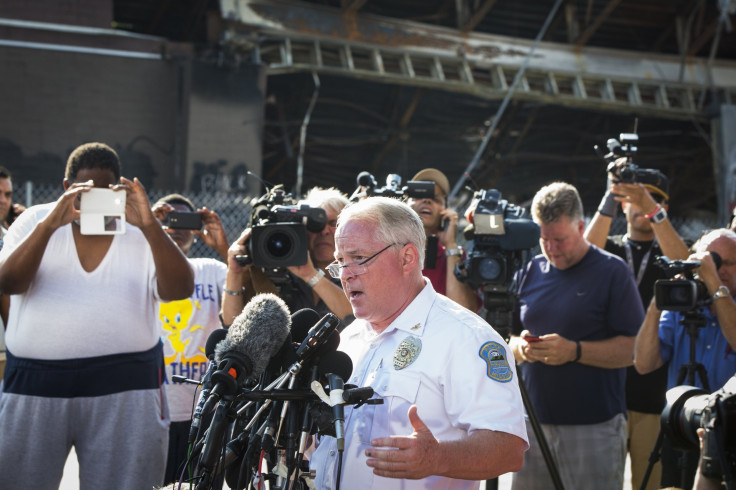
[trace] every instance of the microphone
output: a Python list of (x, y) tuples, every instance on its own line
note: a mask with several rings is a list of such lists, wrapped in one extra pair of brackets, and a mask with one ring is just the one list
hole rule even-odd
[(323, 372), (327, 379), (330, 391), (329, 396), (332, 403), (332, 415), (335, 431), (338, 451), (344, 451), (344, 422), (345, 418), (344, 413), (344, 379), (349, 378), (352, 373), (353, 366), (352, 361), (346, 353), (340, 351), (336, 351), (324, 356), (318, 368), (321, 375)]
[(363, 171), (358, 174), (357, 178), (357, 182), (358, 186), (362, 186), (370, 188), (374, 188), (378, 186), (378, 185), (374, 177), (371, 173), (366, 171)]
[(319, 314), (314, 310), (310, 308), (303, 308), (292, 314), (292, 324), (291, 328), (292, 340), (299, 343), (303, 342), (307, 336), (311, 327), (317, 323), (320, 319)]
[(327, 380), (327, 374), (330, 373), (335, 374), (344, 380), (349, 378), (351, 376), (353, 368), (353, 364), (349, 355), (342, 351), (333, 351), (324, 355), (318, 366), (318, 374), (320, 380)]
[(219, 368), (212, 375), (211, 379), (215, 385), (203, 410), (206, 414), (224, 395), (233, 395), (249, 376), (257, 379), (265, 369), (270, 359), (279, 351), (290, 332), (291, 320), (287, 306), (278, 296), (269, 293), (256, 295), (244, 308), (230, 327), (226, 336), (215, 348), (215, 360)]
[[(324, 343), (327, 342), (331, 335), (336, 329), (339, 323), (339, 319), (332, 313), (328, 313), (316, 324), (310, 329), (308, 334), (297, 349), (296, 353), (297, 357), (301, 361), (315, 354)], [(338, 344), (339, 342), (339, 333), (338, 335)]]
[(340, 452), (344, 451), (344, 406), (343, 402), (344, 382), (337, 374), (332, 373), (328, 373), (327, 377), (330, 390), (329, 396), (332, 401), (337, 401), (332, 407), (332, 413), (337, 443), (337, 448)]
[(194, 412), (188, 442), (190, 445), (195, 440), (198, 433), (204, 411), (204, 406), (209, 396), (212, 387), (211, 378), (214, 371), (217, 365), (214, 361), (215, 349), (218, 343), (226, 337), (228, 330), (223, 328), (212, 331), (207, 340), (205, 348), (205, 353), (209, 361), (208, 369), (202, 380), (202, 388), (196, 408)]

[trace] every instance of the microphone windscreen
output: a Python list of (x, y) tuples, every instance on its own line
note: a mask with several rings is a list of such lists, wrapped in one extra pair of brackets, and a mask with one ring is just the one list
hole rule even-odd
[(357, 179), (357, 183), (359, 186), (370, 187), (377, 187), (377, 183), (375, 180), (374, 176), (370, 173), (366, 171), (363, 171), (358, 174)]
[(333, 330), (328, 338), (324, 342), (324, 343), (317, 348), (314, 355), (320, 358), (326, 356), (326, 355), (336, 351), (340, 343), (340, 336), (338, 330)]
[(291, 318), (286, 304), (278, 296), (269, 293), (256, 295), (244, 308), (240, 315), (236, 317), (229, 329), (225, 338), (217, 346), (215, 350), (215, 359), (218, 365), (229, 352), (238, 352), (251, 360), (253, 368), (249, 376), (258, 378), (266, 367), (269, 361), (281, 348), (290, 332)]
[(319, 379), (323, 379), (326, 374), (331, 373), (338, 375), (342, 380), (346, 380), (352, 375), (353, 365), (351, 358), (344, 352), (340, 351), (334, 351), (323, 356), (318, 366)]
[(228, 330), (224, 328), (219, 328), (221, 329), (214, 330), (209, 336), (206, 342), (205, 351), (206, 356), (208, 359), (212, 359), (214, 355), (217, 344), (225, 338), (227, 334)]
[(301, 343), (306, 338), (308, 333), (312, 326), (320, 320), (320, 315), (315, 310), (308, 308), (302, 308), (291, 315), (291, 333), (293, 342)]
[(713, 251), (709, 251), (709, 253), (712, 257), (716, 269), (720, 269), (721, 265), (722, 265), (722, 257), (718, 253)]

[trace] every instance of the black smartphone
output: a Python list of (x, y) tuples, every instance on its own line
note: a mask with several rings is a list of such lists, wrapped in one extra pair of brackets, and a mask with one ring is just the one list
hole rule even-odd
[(442, 231), (446, 230), (449, 223), (449, 218), (442, 218), (439, 230)]
[(185, 229), (198, 230), (202, 228), (202, 218), (200, 214), (196, 212), (179, 212), (176, 211), (168, 213), (163, 224), (168, 227), (174, 229)]

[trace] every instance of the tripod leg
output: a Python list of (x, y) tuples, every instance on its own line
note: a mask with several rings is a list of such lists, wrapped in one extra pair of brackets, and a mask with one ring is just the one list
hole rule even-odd
[(537, 419), (524, 384), (523, 380), (519, 379), (519, 386), (522, 397), (522, 400), (534, 432), (538, 443), (551, 477), (555, 490), (563, 490), (564, 488), (558, 469), (553, 459), (542, 428)]
[(646, 470), (641, 484), (638, 490), (645, 490), (653, 468), (654, 466), (660, 458), (661, 454), (661, 448), (663, 440), (663, 433), (661, 429), (656, 440), (655, 445), (649, 457), (647, 469)]

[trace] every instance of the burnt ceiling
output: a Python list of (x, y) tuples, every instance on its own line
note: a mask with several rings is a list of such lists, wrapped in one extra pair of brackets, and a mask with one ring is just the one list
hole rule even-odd
[[(296, 181), (301, 129), (311, 101), (315, 100), (306, 133), (303, 155), (305, 189), (314, 185), (335, 186), (351, 194), (358, 171), (371, 171), (380, 183), (389, 173), (398, 173), (406, 180), (423, 167), (440, 167), (454, 184), (462, 176), (477, 151), (499, 107), (500, 102), (433, 88), (379, 82), (341, 75), (291, 72), (268, 76), (263, 147), (263, 178), (293, 188)], [(692, 210), (716, 211), (710, 117), (716, 115), (720, 101), (715, 97), (701, 102), (701, 118), (672, 118), (576, 108), (535, 100), (513, 99), (500, 118), (477, 167), (466, 184), (480, 188), (498, 188), (510, 201), (526, 202), (540, 186), (553, 180), (565, 180), (577, 185), (589, 213), (596, 206), (605, 186), (605, 164), (592, 149), (595, 144), (604, 147), (607, 139), (632, 130), (637, 120), (640, 141), (637, 162), (642, 167), (658, 168), (670, 177), (673, 213), (684, 214)], [(578, 48), (611, 48), (636, 52), (679, 56), (684, 62), (695, 57), (715, 62), (736, 60), (736, 32), (728, 27), (736, 21), (735, 4), (716, 0), (680, 1), (630, 0), (580, 0), (563, 2), (542, 40)], [(555, 3), (551, 0), (331, 0), (293, 1), (344, 16), (375, 16), (447, 28), (462, 34), (482, 33), (534, 40)], [(213, 0), (114, 0), (114, 18), (118, 28), (196, 44), (203, 56), (217, 57), (220, 3)]]

